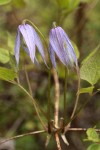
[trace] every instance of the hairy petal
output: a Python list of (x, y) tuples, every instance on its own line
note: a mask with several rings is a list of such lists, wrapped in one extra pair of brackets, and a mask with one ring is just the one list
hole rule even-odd
[(66, 65), (65, 53), (63, 49), (63, 38), (61, 34), (60, 36), (60, 34), (56, 29), (52, 29), (50, 33), (50, 44), (52, 48), (57, 55), (61, 62), (65, 65)]
[(40, 53), (45, 64), (47, 65), (45, 59), (44, 49), (41, 41), (40, 38), (36, 32), (34, 28), (33, 31), (33, 33), (35, 37), (35, 45), (37, 46), (39, 53)]
[[(29, 49), (25, 46), (22, 45), (22, 47), (27, 54), (29, 55)], [(38, 65), (39, 63), (35, 55), (34, 60), (34, 64)]]
[[(75, 63), (77, 67), (77, 60), (76, 56), (74, 52), (74, 49), (70, 41), (70, 40), (64, 30), (60, 27), (56, 27), (56, 28), (51, 29), (50, 34), (50, 46), (51, 44), (50, 48), (51, 50), (49, 51), (54, 51), (57, 55), (61, 62), (66, 66), (68, 66), (68, 65), (72, 67), (73, 67), (74, 63)], [(51, 60), (54, 67), (54, 62), (53, 64), (54, 59), (52, 55), (52, 57), (50, 56), (51, 58)], [(50, 55), (52, 54), (53, 55), (55, 54), (51, 53)]]
[(33, 31), (33, 29), (30, 25), (26, 24), (22, 25), (19, 25), (19, 29), (21, 33), (26, 44), (29, 51), (29, 55), (31, 59), (33, 62), (34, 64), (35, 52), (35, 39)]
[(21, 44), (20, 39), (20, 34), (19, 29), (16, 36), (15, 44), (14, 53), (15, 53), (15, 57), (17, 65), (18, 65), (19, 61), (19, 57), (20, 49), (20, 42)]
[(52, 64), (54, 67), (55, 68), (56, 68), (56, 64), (55, 57), (54, 49), (53, 49), (51, 44), (49, 44), (49, 51)]
[[(75, 63), (77, 67), (77, 59), (76, 55), (74, 51), (74, 49), (71, 43), (69, 38), (65, 32), (61, 27), (59, 27), (60, 33), (61, 31), (65, 39), (66, 45), (67, 46), (66, 49), (67, 53), (69, 57), (70, 64), (73, 63), (71, 64)], [(65, 48), (65, 47), (64, 46), (64, 48)]]

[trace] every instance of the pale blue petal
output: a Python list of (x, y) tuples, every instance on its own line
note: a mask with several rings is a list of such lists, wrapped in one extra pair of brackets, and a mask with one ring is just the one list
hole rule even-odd
[(33, 33), (33, 29), (30, 25), (26, 24), (24, 25), (19, 25), (19, 29), (26, 44), (29, 51), (29, 55), (31, 59), (33, 62), (34, 64), (35, 52), (35, 38)]
[(36, 57), (34, 59), (34, 63), (35, 65), (39, 65), (39, 63)]
[[(54, 51), (57, 55), (61, 62), (66, 66), (68, 66), (68, 65), (72, 67), (73, 67), (74, 63), (75, 63), (77, 67), (77, 59), (75, 54), (74, 49), (70, 41), (70, 40), (64, 30), (60, 27), (56, 27), (56, 28), (51, 29), (50, 34), (50, 46), (51, 44), (50, 50), (52, 47), (52, 51)], [(54, 59), (52, 55), (51, 57), (51, 55), (50, 53), (51, 60), (54, 67)], [(53, 56), (55, 54), (52, 53)]]
[(15, 53), (15, 57), (17, 65), (19, 64), (19, 59), (20, 47), (20, 42), (21, 44), (20, 39), (20, 34), (19, 29), (16, 36), (15, 44), (14, 53)]
[(56, 68), (56, 64), (55, 57), (54, 49), (52, 47), (50, 43), (49, 45), (49, 49), (51, 61), (54, 68)]
[(66, 61), (67, 61), (65, 58), (65, 53), (63, 49), (63, 39), (62, 35), (60, 35), (58, 31), (57, 32), (55, 28), (51, 30), (50, 35), (50, 44), (52, 47), (52, 48), (57, 55), (61, 62), (65, 65), (66, 65)]
[(69, 38), (65, 32), (60, 26), (59, 28), (60, 32), (62, 33), (66, 41), (66, 46), (67, 46), (66, 50), (68, 53), (69, 59), (71, 64), (72, 62), (72, 64), (75, 63), (77, 67), (77, 59), (76, 55), (74, 51), (74, 49), (71, 43)]
[[(25, 46), (22, 45), (23, 50), (29, 55), (29, 49)], [(34, 64), (38, 65), (39, 63), (35, 55), (34, 60)]]
[(69, 58), (68, 53), (65, 48), (66, 46), (66, 41), (62, 33), (59, 29), (61, 28), (59, 27), (57, 27), (56, 30), (56, 32), (58, 39), (59, 42), (62, 47), (63, 48), (58, 50), (61, 51), (61, 52), (63, 55), (62, 59), (64, 64), (65, 64), (67, 67), (70, 61)]
[(37, 46), (39, 53), (40, 53), (45, 64), (47, 65), (45, 59), (44, 49), (41, 41), (40, 38), (36, 32), (34, 28), (33, 31), (33, 33), (35, 37), (35, 45)]

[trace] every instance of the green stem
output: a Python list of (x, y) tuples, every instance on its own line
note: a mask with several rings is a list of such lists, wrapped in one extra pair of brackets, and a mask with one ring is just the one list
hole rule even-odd
[(71, 123), (78, 115), (83, 109), (91, 99), (91, 97), (80, 107), (72, 118), (71, 117), (67, 124), (65, 129), (64, 133), (67, 133), (65, 132), (69, 130), (67, 127), (67, 125)]
[(29, 91), (31, 96), (33, 97), (31, 85), (29, 79), (28, 72), (27, 74), (26, 66), (24, 66), (24, 68), (26, 79), (28, 85)]
[(64, 82), (65, 80), (64, 91), (64, 115), (63, 113), (64, 122), (65, 124), (66, 114), (66, 98), (67, 86), (67, 68), (65, 66), (65, 78)]
[[(51, 112), (51, 98), (50, 94), (51, 82), (51, 69), (49, 69), (48, 72), (48, 105), (47, 110), (48, 108), (47, 112), (48, 116), (48, 131), (50, 134), (51, 130), (50, 132), (50, 126)], [(51, 68), (51, 67), (50, 66), (50, 68)]]
[(11, 140), (12, 140), (26, 136), (38, 134), (47, 132), (44, 130), (40, 130), (42, 131), (36, 131), (23, 134), (11, 137), (11, 138), (6, 139), (2, 141), (0, 141), (0, 145)]
[[(24, 87), (19, 84), (15, 84), (22, 89), (30, 98), (31, 99), (33, 104), (38, 117), (40, 122), (41, 122), (42, 125), (45, 130), (46, 130), (46, 127), (40, 116), (36, 105), (38, 104), (36, 102), (30, 94), (29, 94), (27, 90), (23, 88)], [(41, 111), (41, 110), (40, 109), (40, 111)]]
[[(43, 122), (39, 114), (38, 109), (41, 113), (43, 113), (43, 115), (47, 118), (46, 114), (40, 109), (40, 107), (38, 107), (38, 105), (34, 99), (28, 92), (26, 89), (24, 89), (24, 87), (17, 83), (17, 82), (14, 81), (10, 81), (10, 80), (7, 81), (15, 85), (17, 85), (18, 87), (21, 88), (30, 98), (32, 100), (32, 103), (33, 103), (34, 107), (35, 108), (37, 115), (43, 127), (44, 127), (45, 130), (47, 130), (46, 126), (45, 125)], [(37, 106), (36, 105), (37, 105)], [(38, 108), (37, 107), (38, 107)]]
[(71, 119), (72, 119), (76, 111), (78, 103), (80, 92), (79, 94), (80, 88), (80, 73), (79, 68), (77, 68), (77, 72), (78, 80), (78, 85), (76, 98), (74, 108), (71, 115)]

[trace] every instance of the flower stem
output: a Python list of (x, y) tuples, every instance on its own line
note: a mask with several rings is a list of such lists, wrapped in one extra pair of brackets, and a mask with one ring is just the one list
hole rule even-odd
[(58, 133), (55, 133), (55, 138), (57, 146), (57, 148), (58, 150), (62, 150), (59, 137)]
[(64, 114), (63, 112), (64, 124), (66, 121), (65, 122), (66, 116), (66, 97), (67, 85), (67, 68), (65, 66), (65, 78), (64, 82), (65, 80), (64, 91)]
[[(49, 69), (48, 72), (48, 104), (47, 108), (48, 120), (48, 131), (50, 134), (51, 130), (50, 132), (50, 126), (51, 112), (51, 98), (50, 94), (51, 82), (51, 69)], [(50, 68), (51, 68), (51, 67), (50, 66)]]
[(91, 98), (93, 95), (90, 97), (89, 98), (87, 101), (85, 101), (84, 105), (83, 103), (81, 107), (80, 105), (80, 107), (77, 111), (72, 118), (71, 117), (65, 128), (64, 134), (65, 133), (69, 130), (70, 125), (68, 128), (68, 124), (69, 126), (70, 124), (78, 115), (83, 109), (91, 99)]
[(58, 128), (58, 124), (59, 114), (59, 98), (60, 96), (59, 83), (57, 71), (53, 68), (53, 74), (55, 85), (55, 97), (54, 104), (55, 102), (54, 107), (55, 107), (54, 111), (54, 115), (55, 127)]
[(24, 66), (24, 68), (26, 79), (28, 85), (29, 91), (31, 96), (33, 97), (31, 85), (29, 79), (28, 72), (27, 74), (26, 66)]
[[(45, 130), (46, 130), (46, 127), (40, 116), (40, 114), (39, 114), (37, 106), (36, 107), (37, 104), (33, 97), (32, 97), (24, 87), (19, 84), (15, 84), (22, 89), (30, 98), (31, 99), (33, 104), (38, 117), (40, 122), (41, 122), (42, 125)], [(38, 109), (42, 112), (40, 109), (40, 108)]]
[(79, 94), (80, 86), (80, 72), (78, 67), (77, 70), (78, 82), (77, 93), (75, 103), (74, 108), (71, 115), (71, 120), (73, 118), (77, 108), (79, 98), (80, 92)]
[(33, 135), (41, 133), (45, 133), (47, 131), (43, 130), (40, 130), (42, 131), (36, 131), (23, 134), (11, 137), (11, 138), (6, 139), (2, 141), (0, 141), (0, 145), (11, 140), (12, 140), (26, 136)]

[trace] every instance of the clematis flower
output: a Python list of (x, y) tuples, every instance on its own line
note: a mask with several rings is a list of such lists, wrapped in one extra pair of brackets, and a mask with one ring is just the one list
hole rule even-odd
[[(15, 50), (15, 57), (17, 65), (19, 64), (19, 63), (20, 47), (22, 46), (25, 51), (26, 53), (27, 51), (27, 53), (31, 59), (33, 63), (36, 62), (37, 62), (36, 55), (36, 47), (37, 47), (40, 54), (41, 54), (42, 58), (46, 65), (44, 51), (42, 43), (39, 37), (34, 28), (30, 25), (26, 24), (21, 24), (23, 25), (19, 25), (18, 28), (17, 35), (16, 35)], [(23, 40), (25, 44), (25, 45), (24, 47), (22, 43)]]
[(56, 27), (50, 30), (49, 41), (50, 41), (49, 46), (50, 57), (51, 59), (52, 65), (56, 68), (55, 54), (55, 52), (57, 56), (63, 64), (67, 67), (67, 66), (74, 67), (75, 64), (75, 66), (79, 65), (77, 63), (77, 59), (75, 54), (74, 49), (69, 38), (65, 32), (61, 27)]

